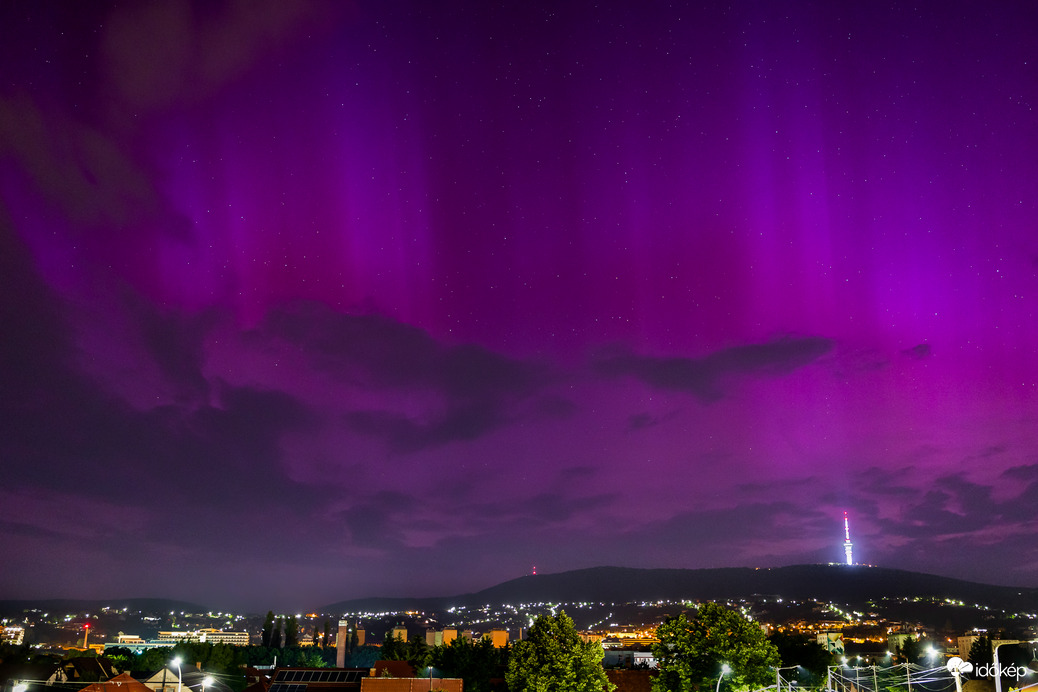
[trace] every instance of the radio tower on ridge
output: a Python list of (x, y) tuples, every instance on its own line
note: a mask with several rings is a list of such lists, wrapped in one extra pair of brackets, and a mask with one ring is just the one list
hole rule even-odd
[(852, 550), (852, 543), (849, 534), (849, 524), (846, 510), (844, 513), (844, 518), (845, 540), (843, 544), (844, 550), (846, 557), (846, 565), (853, 565)]

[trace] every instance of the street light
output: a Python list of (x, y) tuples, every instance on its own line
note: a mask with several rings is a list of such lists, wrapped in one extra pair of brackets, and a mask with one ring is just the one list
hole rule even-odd
[(776, 668), (776, 692), (781, 692), (781, 683), (782, 679), (780, 674), (782, 670), (795, 669), (799, 668), (798, 664), (793, 666), (789, 666)]
[(718, 679), (717, 685), (714, 692), (719, 692), (720, 685), (724, 675), (731, 672), (732, 670), (728, 664), (723, 664), (721, 668), (721, 673)]
[(176, 657), (172, 660), (172, 664), (176, 666), (178, 671), (178, 679), (177, 692), (181, 692), (181, 685), (182, 677), (181, 666), (181, 662), (182, 662), (180, 657)]

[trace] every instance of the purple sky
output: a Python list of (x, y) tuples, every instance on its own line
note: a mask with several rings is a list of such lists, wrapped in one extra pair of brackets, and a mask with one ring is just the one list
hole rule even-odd
[(1038, 11), (1033, 3), (744, 2), (665, 7), (660, 2), (265, 2), (4, 3), (0, 21), (0, 597), (178, 596), (215, 607), (298, 609), (366, 595), (443, 595), (479, 589), (516, 576), (607, 564), (646, 567), (759, 566), (842, 560), (842, 514), (848, 510), (858, 561), (1003, 584), (1038, 586), (1038, 155)]

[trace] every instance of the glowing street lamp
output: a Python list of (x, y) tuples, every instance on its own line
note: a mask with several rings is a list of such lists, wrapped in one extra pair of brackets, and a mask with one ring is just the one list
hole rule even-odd
[(717, 685), (714, 692), (719, 692), (720, 685), (724, 675), (731, 672), (732, 670), (728, 664), (723, 664), (721, 668), (721, 673), (718, 679)]
[[(781, 672), (783, 670), (790, 670), (799, 668), (801, 666), (793, 665), (795, 666), (780, 667), (776, 669), (776, 692), (781, 692), (781, 681), (782, 683)], [(793, 687), (791, 683), (790, 688)]]
[(205, 688), (213, 684), (215, 679), (211, 676), (207, 675), (203, 679), (201, 683), (202, 692), (205, 692)]
[(181, 692), (182, 673), (181, 668), (181, 664), (182, 662), (180, 657), (175, 657), (171, 663), (177, 667), (178, 675), (178, 679), (177, 692)]

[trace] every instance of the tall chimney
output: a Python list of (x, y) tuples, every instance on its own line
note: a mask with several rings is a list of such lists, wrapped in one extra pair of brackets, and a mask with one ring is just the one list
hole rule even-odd
[(345, 663), (346, 649), (348, 645), (349, 636), (348, 627), (348, 622), (345, 620), (339, 620), (336, 638), (336, 667), (341, 668), (345, 668)]

